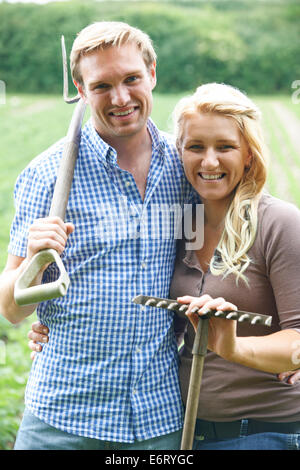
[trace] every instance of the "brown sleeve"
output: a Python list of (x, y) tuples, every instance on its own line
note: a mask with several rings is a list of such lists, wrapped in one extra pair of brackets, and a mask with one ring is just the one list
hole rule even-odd
[(289, 203), (275, 199), (265, 207), (260, 223), (259, 235), (261, 238), (261, 244), (266, 263), (268, 273), (275, 297), (279, 318), (279, 324), (282, 329), (293, 328), (300, 332), (300, 212), (297, 207)]

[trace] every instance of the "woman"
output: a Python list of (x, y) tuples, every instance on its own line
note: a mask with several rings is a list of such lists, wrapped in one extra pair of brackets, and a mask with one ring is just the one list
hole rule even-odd
[(191, 351), (199, 316), (190, 312), (197, 306), (202, 314), (211, 308), (222, 311), (238, 309), (272, 316), (272, 328), (216, 318), (209, 319), (208, 353), (205, 360), (195, 437), (195, 449), (273, 449), (300, 448), (300, 384), (291, 385), (278, 380), (277, 374), (298, 368), (300, 353), (300, 211), (292, 205), (272, 197), (263, 191), (267, 173), (266, 155), (261, 132), (259, 110), (245, 95), (230, 86), (218, 84), (208, 84), (198, 88), (194, 95), (180, 101), (174, 112), (176, 140), (187, 178), (199, 194), (204, 205), (204, 246), (197, 251), (185, 250), (185, 240), (180, 241), (175, 269), (169, 296), (189, 305), (187, 316), (190, 321), (185, 334), (185, 346), (181, 358), (180, 375), (183, 399), (186, 400), (192, 356)]
[[(300, 349), (300, 293), (298, 287), (300, 275), (300, 212), (292, 205), (278, 200), (263, 192), (266, 176), (266, 155), (261, 134), (258, 109), (247, 97), (232, 87), (216, 84), (200, 86), (194, 95), (180, 101), (174, 112), (177, 143), (187, 178), (199, 194), (204, 204), (204, 246), (196, 251), (186, 251), (185, 240), (180, 241), (170, 297), (189, 304), (186, 320), (185, 345), (181, 356), (180, 375), (183, 399), (186, 400), (192, 358), (191, 353), (198, 317), (190, 312), (197, 305), (203, 313), (212, 307), (219, 310), (238, 309), (273, 316), (272, 328), (226, 320), (215, 318), (210, 319), (208, 352), (205, 360), (195, 437), (195, 449), (250, 449), (295, 448), (300, 445), (300, 383), (295, 372), (293, 384), (278, 380), (277, 375), (297, 368), (297, 349), (293, 349), (295, 345)], [(36, 333), (30, 332), (31, 349), (41, 348), (34, 341), (41, 341), (41, 326), (35, 324)]]

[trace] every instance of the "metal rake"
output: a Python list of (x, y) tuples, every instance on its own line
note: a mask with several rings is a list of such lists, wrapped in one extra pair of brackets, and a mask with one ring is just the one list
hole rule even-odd
[[(229, 319), (233, 320), (237, 320), (239, 322), (248, 322), (252, 324), (263, 324), (271, 327), (272, 317), (270, 316), (254, 313), (243, 311), (233, 311), (219, 312), (216, 310), (211, 310), (206, 314), (201, 316), (202, 319), (209, 318), (213, 316), (216, 317)], [(152, 307), (162, 308), (178, 312), (185, 312), (188, 308), (188, 304), (182, 304), (174, 300), (162, 298), (148, 296), (142, 295), (138, 295), (132, 300), (134, 303)], [(195, 307), (192, 311), (193, 313), (197, 313), (201, 308)]]
[[(186, 407), (184, 423), (181, 444), (181, 450), (191, 450), (193, 446), (195, 427), (197, 415), (199, 397), (203, 370), (204, 361), (207, 350), (208, 336), (208, 328), (209, 318), (213, 317), (217, 317), (240, 322), (247, 322), (253, 325), (258, 324), (262, 324), (267, 326), (271, 326), (272, 318), (271, 316), (242, 311), (233, 311), (219, 312), (215, 310), (211, 310), (204, 315), (199, 315), (200, 320), (198, 323), (197, 331), (195, 337), (192, 352), (193, 357), (190, 378)], [(182, 304), (174, 300), (143, 295), (139, 295), (131, 299), (134, 303), (147, 306), (165, 309), (177, 312), (185, 312), (188, 308), (188, 304)], [(196, 306), (191, 312), (196, 313), (200, 310)]]

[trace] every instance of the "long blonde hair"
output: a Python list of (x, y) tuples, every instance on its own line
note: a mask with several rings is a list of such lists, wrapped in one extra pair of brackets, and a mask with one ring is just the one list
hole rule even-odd
[(253, 244), (257, 233), (257, 212), (259, 200), (266, 181), (267, 173), (267, 151), (265, 146), (260, 122), (261, 114), (256, 105), (244, 94), (236, 88), (223, 84), (211, 83), (200, 86), (192, 96), (186, 97), (179, 101), (173, 113), (174, 130), (176, 138), (176, 145), (180, 154), (182, 150), (182, 143), (185, 121), (190, 117), (198, 113), (216, 113), (234, 119), (249, 148), (252, 157), (251, 166), (245, 170), (243, 177), (236, 189), (225, 218), (223, 232), (214, 256), (210, 263), (210, 269), (213, 274), (226, 276), (232, 273), (236, 276), (236, 282), (241, 278), (247, 283), (247, 279), (244, 273), (251, 261), (247, 253)]

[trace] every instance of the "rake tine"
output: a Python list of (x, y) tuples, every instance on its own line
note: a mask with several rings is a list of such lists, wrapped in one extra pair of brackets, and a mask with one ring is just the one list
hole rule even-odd
[(180, 312), (183, 312), (187, 310), (188, 309), (188, 305), (182, 305), (179, 309)]
[(261, 321), (261, 317), (258, 315), (256, 316), (251, 320), (251, 324), (253, 324), (260, 323)]
[(160, 308), (164, 308), (168, 306), (166, 305), (168, 305), (166, 301), (161, 301), (157, 303), (156, 307)]
[(191, 313), (198, 313), (199, 309), (198, 307), (194, 307), (191, 311)]
[(226, 319), (234, 319), (238, 318), (238, 316), (236, 312), (230, 312), (227, 316), (226, 314)]
[(216, 317), (222, 317), (224, 314), (224, 312), (220, 311), (216, 311), (214, 315)]
[(173, 310), (177, 307), (177, 303), (175, 302), (174, 301), (173, 303), (169, 304), (168, 308), (167, 306), (168, 310)]
[(249, 319), (250, 317), (249, 315), (245, 313), (246, 314), (241, 315), (238, 319), (239, 322), (242, 322)]

